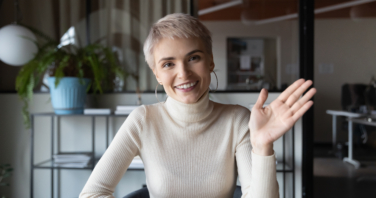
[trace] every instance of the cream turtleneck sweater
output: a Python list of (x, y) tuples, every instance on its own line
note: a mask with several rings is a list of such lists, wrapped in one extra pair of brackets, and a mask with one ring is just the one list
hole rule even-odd
[(210, 101), (207, 91), (198, 102), (193, 104), (184, 104), (169, 97), (165, 103), (141, 106), (132, 112), (120, 128), (112, 142), (96, 166), (81, 193), (79, 197), (112, 197), (115, 188), (135, 156), (139, 155), (143, 161), (145, 167), (146, 181), (151, 198), (232, 198), (238, 174), (243, 194), (241, 198), (279, 198), (279, 189), (276, 177), (276, 167), (275, 156), (260, 156), (253, 153), (250, 141), (250, 134), (248, 126), (250, 111), (243, 107), (236, 105), (226, 105)]

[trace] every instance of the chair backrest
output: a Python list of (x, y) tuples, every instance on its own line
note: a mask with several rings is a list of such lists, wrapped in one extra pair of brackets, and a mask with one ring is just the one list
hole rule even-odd
[[(140, 189), (129, 194), (122, 198), (149, 198), (149, 192), (147, 188), (148, 187), (143, 187), (145, 188)], [(236, 188), (234, 192), (233, 198), (241, 198), (242, 195), (241, 188), (240, 186), (236, 186)]]
[(236, 188), (234, 192), (233, 198), (241, 198), (242, 194), (241, 187), (240, 186), (236, 186)]
[(365, 92), (367, 85), (363, 84), (345, 84), (342, 86), (341, 95), (341, 105), (343, 110), (350, 111), (352, 112), (359, 108), (362, 105), (366, 105)]
[(144, 187), (140, 189), (129, 194), (122, 198), (149, 198), (149, 192), (147, 188), (148, 187)]

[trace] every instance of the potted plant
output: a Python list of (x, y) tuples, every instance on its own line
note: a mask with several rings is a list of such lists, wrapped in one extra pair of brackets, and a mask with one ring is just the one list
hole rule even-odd
[[(105, 91), (112, 89), (114, 85), (114, 79), (117, 78), (124, 80), (128, 73), (121, 67), (117, 57), (109, 48), (96, 43), (82, 47), (72, 44), (61, 46), (60, 44), (34, 28), (29, 27), (38, 37), (38, 41), (35, 42), (38, 48), (38, 51), (34, 58), (22, 67), (16, 78), (16, 90), (20, 98), (24, 103), (22, 112), (26, 128), (30, 127), (28, 106), (29, 102), (32, 98), (33, 90), (41, 81), (47, 73), (50, 77), (48, 79), (51, 96), (51, 100), (56, 114), (71, 114), (82, 113), (86, 94), (91, 90), (94, 94), (98, 93), (102, 94)], [(67, 98), (70, 101), (60, 101)], [(70, 97), (69, 91), (73, 95)], [(75, 97), (76, 101), (72, 101)], [(65, 107), (62, 106), (65, 103)]]

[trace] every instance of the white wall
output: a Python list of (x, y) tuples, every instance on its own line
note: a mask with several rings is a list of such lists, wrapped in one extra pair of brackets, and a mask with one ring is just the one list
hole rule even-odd
[[(11, 177), (11, 187), (3, 187), (6, 197), (29, 197), (30, 191), (30, 131), (24, 129), (21, 113), (21, 109), (22, 105), (16, 94), (0, 94), (0, 109), (3, 111), (0, 115), (0, 132), (1, 136), (0, 141), (0, 163), (10, 163), (14, 169), (13, 175)], [(90, 137), (91, 123), (89, 118), (66, 117), (61, 119), (62, 149), (65, 151), (87, 151), (91, 149)], [(49, 117), (38, 117), (35, 121), (35, 163), (48, 159), (50, 155), (51, 126)], [(90, 170), (61, 170), (61, 197), (77, 197), (87, 180), (90, 174)], [(140, 188), (145, 182), (145, 175), (143, 171), (128, 171), (118, 185), (115, 192), (116, 197), (122, 197), (131, 192)], [(230, 94), (220, 93), (215, 93), (210, 96), (212, 100), (228, 104), (238, 104), (247, 107), (256, 101), (258, 93), (234, 93)], [(50, 197), (50, 176), (51, 171), (47, 169), (39, 169), (34, 171), (35, 177), (34, 197), (40, 198)], [(119, 104), (136, 104), (136, 94), (107, 94), (98, 97), (99, 107), (114, 108)], [(301, 197), (301, 133), (299, 123), (295, 132), (296, 182), (295, 192), (297, 197)], [(33, 100), (30, 105), (30, 112), (51, 112), (52, 108), (49, 99), (49, 94), (35, 94)], [(105, 126), (103, 118), (97, 118), (95, 127), (96, 133), (96, 151), (99, 157), (105, 151), (105, 139), (104, 132)], [(125, 118), (116, 118), (110, 124), (110, 133), (112, 137), (123, 122)], [(282, 155), (282, 139), (279, 139), (274, 145), (278, 160), (281, 161)], [(143, 104), (149, 104), (157, 102), (154, 94), (143, 94)], [(269, 97), (266, 103), (269, 103), (277, 97), (280, 93), (270, 93)], [(277, 173), (281, 195), (283, 185), (282, 174)], [(286, 146), (289, 147), (293, 144), (286, 138)], [(88, 105), (94, 101), (91, 96), (88, 100)], [(287, 191), (287, 197), (293, 192)], [(164, 97), (159, 95), (160, 100)]]

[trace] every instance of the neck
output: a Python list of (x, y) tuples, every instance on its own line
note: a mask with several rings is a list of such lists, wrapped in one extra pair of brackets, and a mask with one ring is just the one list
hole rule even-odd
[(208, 91), (202, 95), (196, 103), (188, 104), (180, 102), (170, 97), (169, 96), (166, 102), (165, 101), (165, 106), (168, 112), (172, 117), (174, 119), (176, 119), (185, 122), (197, 122), (202, 120), (209, 116), (212, 111), (213, 107), (213, 103), (209, 100), (209, 95)]

